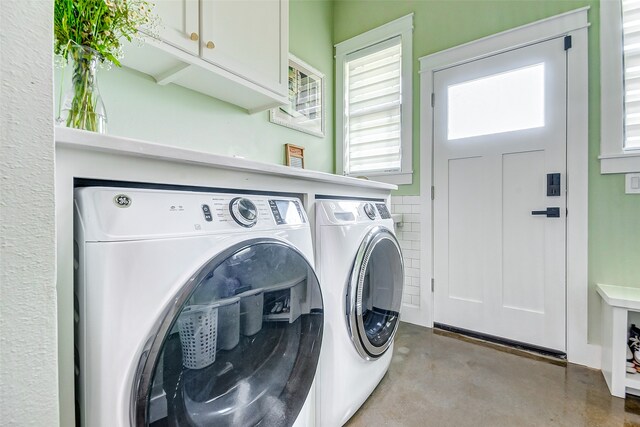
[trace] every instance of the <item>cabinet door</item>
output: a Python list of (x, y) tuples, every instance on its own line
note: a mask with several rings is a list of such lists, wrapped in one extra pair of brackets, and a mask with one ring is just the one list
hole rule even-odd
[(155, 5), (154, 9), (160, 19), (157, 30), (159, 38), (163, 41), (180, 49), (195, 55), (199, 55), (199, 26), (198, 22), (199, 12), (199, 5), (198, 0), (154, 0)]
[(201, 55), (203, 59), (270, 90), (283, 95), (287, 94), (288, 44), (288, 0), (201, 0)]

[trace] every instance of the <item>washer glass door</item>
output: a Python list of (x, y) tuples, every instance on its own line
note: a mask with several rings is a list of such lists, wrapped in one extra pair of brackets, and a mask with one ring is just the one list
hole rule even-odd
[(298, 416), (313, 382), (320, 351), (323, 322), (323, 306), (319, 284), (311, 266), (295, 248), (273, 239), (247, 241), (231, 248), (209, 261), (190, 278), (167, 309), (147, 344), (139, 363), (137, 380), (133, 388), (132, 425), (219, 426), (292, 425)]
[(359, 354), (365, 359), (374, 359), (381, 356), (391, 345), (398, 326), (404, 278), (403, 260), (398, 242), (392, 232), (383, 227), (374, 227), (365, 237), (357, 253), (350, 279), (347, 296), (347, 320), (351, 334), (351, 338)]

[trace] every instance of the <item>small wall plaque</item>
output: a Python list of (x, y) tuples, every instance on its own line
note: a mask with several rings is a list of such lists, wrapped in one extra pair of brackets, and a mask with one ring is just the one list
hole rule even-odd
[(292, 144), (285, 144), (286, 160), (286, 165), (289, 166), (304, 169), (304, 148), (302, 147), (296, 146)]

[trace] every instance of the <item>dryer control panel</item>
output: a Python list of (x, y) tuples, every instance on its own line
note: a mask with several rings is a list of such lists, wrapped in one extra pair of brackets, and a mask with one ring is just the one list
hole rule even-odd
[(377, 203), (374, 205), (376, 205), (378, 212), (379, 212), (382, 219), (387, 219), (391, 218), (391, 215), (385, 203)]
[(357, 223), (371, 223), (375, 221), (388, 220), (392, 217), (385, 203), (377, 201), (332, 200), (323, 200), (318, 202), (318, 206), (323, 212), (323, 216), (332, 224)]

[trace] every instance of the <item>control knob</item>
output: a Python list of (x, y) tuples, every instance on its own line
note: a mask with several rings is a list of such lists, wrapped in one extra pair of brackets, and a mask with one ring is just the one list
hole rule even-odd
[(376, 216), (375, 209), (372, 204), (368, 203), (364, 205), (364, 210), (365, 214), (370, 218), (368, 219), (374, 220)]
[(257, 222), (257, 209), (254, 203), (247, 198), (237, 197), (230, 201), (229, 209), (232, 217), (239, 225), (248, 228), (254, 226)]

